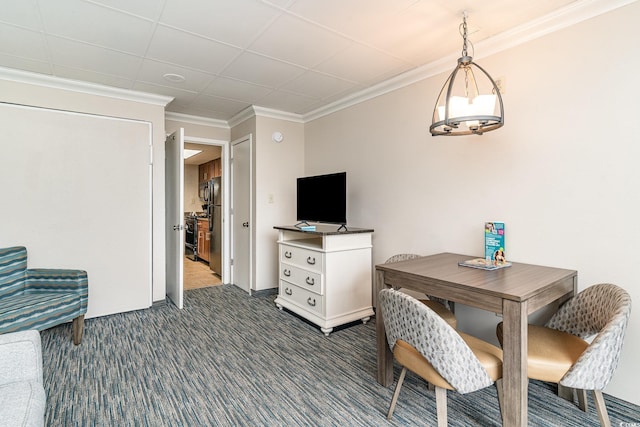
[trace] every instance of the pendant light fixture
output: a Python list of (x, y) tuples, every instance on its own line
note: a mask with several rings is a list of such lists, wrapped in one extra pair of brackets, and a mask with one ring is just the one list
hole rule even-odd
[(430, 131), (433, 136), (441, 135), (452, 136), (476, 134), (481, 135), (486, 132), (500, 128), (504, 123), (503, 103), (499, 89), (492, 77), (481, 67), (473, 62), (467, 51), (467, 15), (466, 10), (463, 15), (463, 22), (460, 27), (463, 38), (462, 56), (458, 60), (458, 64), (445, 83), (441, 91), (434, 109)]

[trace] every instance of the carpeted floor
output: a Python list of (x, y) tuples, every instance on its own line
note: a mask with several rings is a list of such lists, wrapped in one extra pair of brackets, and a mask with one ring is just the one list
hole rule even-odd
[[(86, 320), (83, 344), (75, 347), (71, 341), (70, 323), (42, 332), (45, 387), (48, 395), (46, 421), (48, 426), (346, 426), (435, 425), (435, 399), (422, 380), (408, 373), (392, 422), (385, 419), (393, 389), (380, 386), (376, 381), (375, 320), (365, 325), (358, 323), (335, 331), (327, 338), (315, 327), (288, 312), (279, 311), (273, 303), (274, 295), (251, 296), (231, 285), (222, 285), (185, 292), (185, 308), (181, 311), (170, 305), (139, 311)], [(530, 386), (529, 426), (600, 426), (592, 403), (587, 415), (574, 405), (555, 396), (555, 388), (548, 384), (533, 381)], [(495, 387), (465, 395), (449, 393), (449, 426), (500, 426)], [(605, 395), (613, 427), (640, 422), (640, 408)]]

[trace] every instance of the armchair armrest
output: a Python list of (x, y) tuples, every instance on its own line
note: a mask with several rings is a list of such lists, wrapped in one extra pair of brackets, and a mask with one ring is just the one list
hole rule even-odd
[(81, 300), (82, 308), (86, 312), (88, 297), (88, 279), (87, 272), (83, 270), (61, 269), (27, 269), (25, 279), (25, 292), (28, 293), (41, 291), (66, 293), (75, 292)]
[(6, 384), (19, 381), (35, 381), (41, 384), (43, 383), (42, 358), (41, 341), (39, 333), (34, 330), (30, 330), (0, 335), (0, 384)]

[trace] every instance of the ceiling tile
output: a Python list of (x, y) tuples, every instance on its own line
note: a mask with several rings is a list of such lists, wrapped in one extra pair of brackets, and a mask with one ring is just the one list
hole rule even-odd
[[(384, 75), (391, 76), (409, 68), (411, 65), (366, 46), (353, 43), (353, 44), (333, 57), (316, 67), (317, 70), (359, 83), (365, 84), (370, 83), (379, 76)], [(362, 64), (358, 66), (354, 66), (354, 64)]]
[(30, 59), (26, 58), (20, 58), (15, 56), (7, 55), (0, 53), (0, 66), (20, 70), (43, 74), (51, 75), (53, 72), (49, 63)]
[(153, 32), (153, 22), (110, 9), (78, 0), (40, 1), (40, 7), (45, 29), (48, 34), (56, 35), (134, 54), (143, 55), (149, 43)]
[(434, 56), (434, 52), (439, 52), (445, 46), (460, 46), (461, 39), (455, 38), (458, 30), (458, 25), (450, 26), (450, 12), (436, 3), (430, 2), (417, 2), (409, 7), (392, 14), (386, 17), (386, 25), (378, 31), (368, 33), (364, 38), (367, 42), (383, 51), (387, 52), (413, 66), (417, 66), (438, 58)]
[(236, 101), (218, 97), (206, 95), (201, 95), (189, 103), (190, 106), (198, 108), (224, 112), (231, 114), (236, 114), (250, 105), (249, 103)]
[(282, 89), (318, 99), (322, 99), (330, 97), (338, 93), (343, 93), (356, 87), (354, 83), (343, 80), (330, 76), (311, 71), (308, 71), (290, 82), (287, 83), (280, 88)]
[(156, 21), (159, 17), (162, 11), (163, 3), (162, 1), (154, 0), (88, 0), (93, 3), (100, 4), (110, 8), (112, 8), (127, 12), (135, 15)]
[(155, 33), (154, 38), (147, 52), (147, 57), (214, 74), (218, 73), (237, 55), (241, 52), (239, 49), (217, 42), (163, 26), (158, 26)]
[(12, 26), (4, 24), (0, 24), (0, 40), (11, 40), (15, 42), (11, 43), (0, 43), (0, 52), (6, 54), (28, 59), (45, 62), (49, 59), (46, 53), (45, 46), (45, 42), (41, 33)]
[(56, 65), (54, 68), (54, 74), (58, 76), (63, 76), (66, 78), (80, 81), (84, 81), (108, 86), (128, 89), (132, 89), (133, 80), (123, 78), (119, 76), (72, 68)]
[(53, 63), (61, 66), (92, 71), (105, 74), (117, 75), (127, 79), (134, 79), (140, 64), (141, 59), (135, 56), (111, 50), (56, 37), (48, 37), (48, 44), (50, 48)]
[(0, 22), (4, 22), (23, 27), (36, 30), (41, 30), (41, 23), (39, 19), (37, 4), (36, 0), (3, 0), (1, 9), (0, 10)]
[(210, 83), (204, 92), (205, 94), (252, 103), (258, 100), (267, 94), (271, 92), (271, 89), (246, 82), (231, 79), (222, 77), (218, 77)]
[(263, 31), (267, 24), (277, 17), (282, 12), (275, 8), (254, 0), (192, 0), (188, 2), (181, 0), (167, 0), (160, 22), (175, 27), (179, 28), (239, 47), (245, 48)]
[[(163, 86), (174, 87), (181, 90), (194, 91), (202, 91), (214, 79), (213, 75), (175, 65), (147, 59), (143, 60), (139, 71), (137, 75), (137, 80)], [(172, 82), (162, 77), (166, 74), (176, 74), (181, 75), (186, 78), (184, 82)]]
[(367, 0), (323, 0), (321, 1), (296, 1), (288, 10), (304, 18), (318, 23), (326, 27), (337, 31), (354, 39), (361, 39), (367, 35), (387, 27), (386, 20), (388, 16), (413, 4), (416, 0), (375, 1)]
[(348, 46), (349, 41), (345, 38), (311, 23), (288, 15), (283, 15), (270, 25), (268, 29), (261, 34), (260, 38), (250, 45), (249, 49), (264, 55), (306, 67), (312, 67), (328, 58)]
[(302, 68), (255, 54), (246, 51), (233, 61), (222, 73), (223, 76), (246, 81), (252, 82), (259, 85), (270, 87), (276, 87), (290, 80), (306, 71)]

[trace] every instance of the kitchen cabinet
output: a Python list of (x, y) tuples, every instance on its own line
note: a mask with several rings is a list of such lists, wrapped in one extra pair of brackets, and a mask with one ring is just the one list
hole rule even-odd
[(198, 178), (199, 184), (205, 183), (210, 179), (209, 168), (209, 163), (205, 163), (198, 166)]
[(210, 250), (210, 238), (211, 234), (208, 228), (208, 219), (198, 219), (198, 239), (197, 246), (198, 258), (202, 259), (209, 262), (210, 256), (209, 252)]
[(205, 183), (214, 177), (218, 177), (222, 175), (221, 158), (220, 158), (201, 164), (198, 168), (199, 172), (198, 174), (199, 178), (198, 179), (200, 184)]
[(221, 164), (221, 158), (217, 158), (219, 159), (215, 159), (211, 162), (212, 164), (211, 171), (212, 177), (218, 177), (222, 175)]
[(318, 325), (323, 333), (328, 336), (336, 326), (360, 320), (365, 324), (374, 313), (372, 307), (372, 260), (371, 255), (373, 230), (350, 228), (346, 231), (337, 231), (338, 226), (318, 225), (315, 231), (302, 231), (292, 226), (273, 227), (279, 230), (279, 292), (274, 304), (281, 310), (285, 308)]

